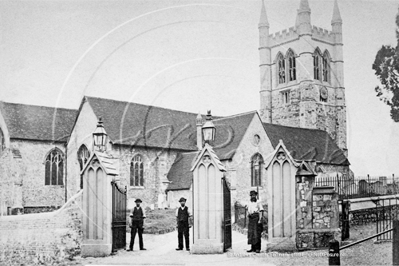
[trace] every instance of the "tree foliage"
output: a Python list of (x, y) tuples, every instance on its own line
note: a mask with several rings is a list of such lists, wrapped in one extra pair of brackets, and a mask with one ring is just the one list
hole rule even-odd
[(391, 107), (391, 112), (390, 110), (391, 117), (395, 122), (399, 122), (399, 13), (396, 17), (396, 23), (397, 27), (396, 32), (396, 37), (398, 41), (397, 46), (393, 47), (389, 45), (383, 45), (376, 55), (375, 60), (372, 66), (373, 70), (375, 71), (375, 75), (380, 79), (381, 85), (375, 88), (376, 96), (385, 103)]

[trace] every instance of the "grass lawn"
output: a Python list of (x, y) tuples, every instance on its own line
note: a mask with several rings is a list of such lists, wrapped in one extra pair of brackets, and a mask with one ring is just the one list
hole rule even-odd
[[(176, 224), (175, 209), (157, 209), (153, 210), (149, 209), (146, 209), (146, 214), (147, 218), (144, 221), (144, 234), (160, 234), (167, 233), (172, 231), (176, 229)], [(127, 226), (128, 233), (131, 229)], [(130, 219), (130, 217), (127, 218)]]

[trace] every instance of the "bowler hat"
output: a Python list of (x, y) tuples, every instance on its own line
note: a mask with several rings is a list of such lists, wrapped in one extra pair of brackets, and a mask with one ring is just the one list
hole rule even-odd
[(251, 191), (250, 192), (250, 196), (255, 196), (259, 194), (255, 191), (253, 190)]
[(135, 203), (142, 203), (142, 200), (138, 198), (138, 199), (135, 200)]
[(186, 199), (183, 197), (181, 197), (179, 201), (180, 202), (186, 202)]

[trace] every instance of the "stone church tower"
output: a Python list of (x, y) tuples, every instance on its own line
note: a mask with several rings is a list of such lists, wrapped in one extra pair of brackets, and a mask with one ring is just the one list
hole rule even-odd
[(343, 62), (342, 21), (337, 1), (335, 0), (331, 24), (331, 31), (311, 25), (311, 11), (308, 0), (300, 0), (295, 26), (277, 33), (269, 34), (269, 24), (265, 6), (263, 1), (259, 25), (260, 42), (259, 46), (260, 60), (260, 112), (263, 122), (296, 127), (326, 130), (346, 154), (347, 149), (346, 142), (346, 115)]

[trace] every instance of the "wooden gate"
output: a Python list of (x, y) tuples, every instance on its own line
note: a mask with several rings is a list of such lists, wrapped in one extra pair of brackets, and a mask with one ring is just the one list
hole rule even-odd
[(124, 190), (119, 188), (116, 182), (113, 181), (111, 182), (112, 186), (112, 250), (115, 251), (118, 249), (125, 248), (126, 246), (126, 207), (127, 199), (126, 186)]
[(231, 196), (230, 189), (225, 178), (223, 178), (223, 190), (224, 218), (223, 222), (224, 236), (224, 251), (232, 247), (232, 234), (231, 213)]
[(350, 228), (349, 214), (350, 206), (350, 202), (347, 200), (341, 200), (341, 239), (342, 241), (348, 239), (350, 236), (349, 230)]

